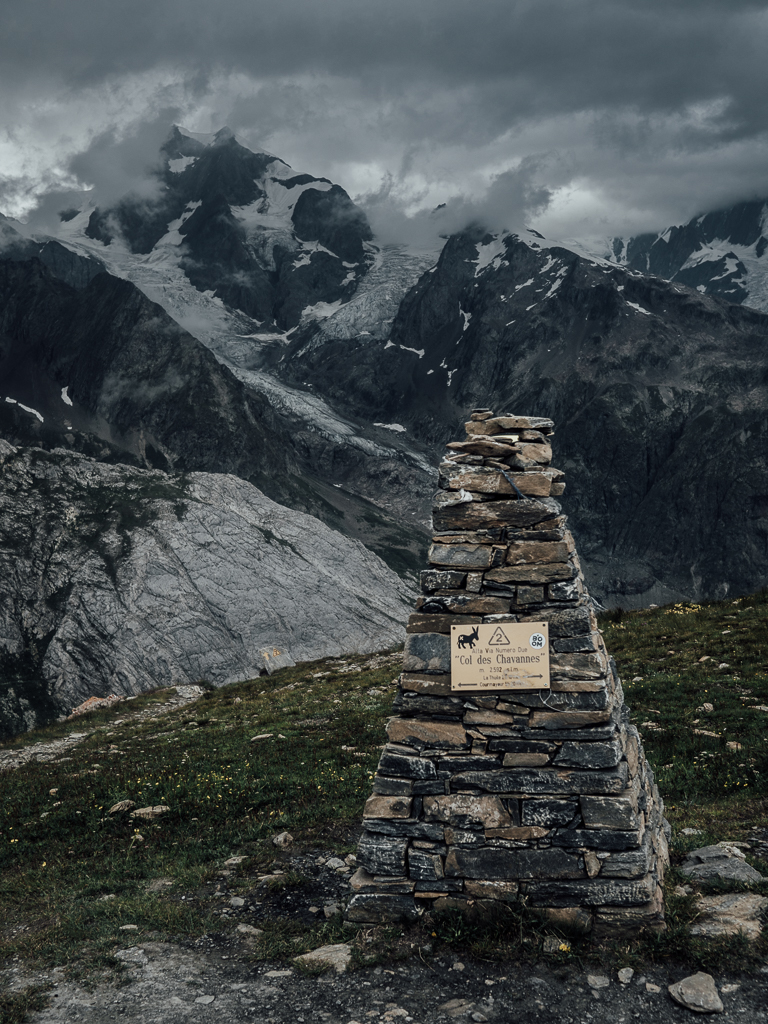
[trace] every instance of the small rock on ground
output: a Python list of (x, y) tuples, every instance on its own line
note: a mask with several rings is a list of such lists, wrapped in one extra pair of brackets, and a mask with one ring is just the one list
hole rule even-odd
[(590, 987), (594, 989), (598, 989), (607, 988), (610, 984), (610, 980), (608, 977), (601, 975), (587, 975), (587, 981)]
[(351, 959), (351, 948), (349, 944), (344, 943), (323, 946), (294, 958), (295, 961), (310, 966), (327, 964), (338, 973), (345, 972)]
[(703, 972), (699, 972), (668, 986), (669, 993), (675, 1001), (686, 1008), (695, 1012), (706, 1013), (722, 1012), (724, 1008), (712, 976)]

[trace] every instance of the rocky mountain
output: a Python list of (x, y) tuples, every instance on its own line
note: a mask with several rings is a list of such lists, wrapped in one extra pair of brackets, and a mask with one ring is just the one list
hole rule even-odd
[[(23, 246), (5, 248), (0, 259), (0, 432), (11, 443), (71, 446), (86, 454), (160, 469), (233, 473), (260, 486), (276, 500), (324, 519), (348, 535), (362, 538), (404, 572), (416, 569), (423, 548), (422, 503), (430, 468), (423, 455), (407, 451), (396, 434), (382, 429), (358, 430), (314, 402), (310, 430), (277, 385), (271, 395), (244, 382), (130, 282), (101, 272), (78, 288), (68, 284), (35, 258)], [(84, 260), (71, 253), (75, 267)]]
[(413, 596), (397, 575), (359, 542), (348, 539), (311, 517), (277, 504), (252, 485), (233, 475), (173, 474), (105, 464), (62, 449), (19, 448), (0, 442), (0, 738), (66, 713), (90, 695), (130, 695), (155, 687), (206, 679), (215, 684), (256, 676), (273, 660), (280, 664), (335, 654), (378, 650), (400, 643)]
[[(363, 213), (339, 186), (243, 146), (228, 130), (202, 137), (177, 128), (170, 135), (142, 192), (104, 206), (93, 195), (62, 211), (56, 237), (38, 236), (16, 222), (0, 221), (0, 435), (16, 447), (78, 452), (111, 472), (230, 473), (289, 509), (313, 515), (337, 531), (339, 545), (358, 539), (406, 578), (422, 567), (439, 450), (475, 405), (553, 418), (557, 425), (554, 462), (569, 475), (565, 498), (592, 595), (607, 604), (629, 607), (754, 590), (768, 582), (768, 515), (766, 315), (747, 306), (758, 304), (764, 249), (762, 203), (703, 218), (662, 235), (614, 243), (605, 258), (525, 232), (519, 235), (471, 229), (447, 239), (439, 255), (376, 243)], [(369, 608), (370, 629), (390, 628), (378, 603)], [(343, 619), (329, 626), (328, 640), (345, 636)]]
[(768, 200), (753, 200), (701, 215), (682, 225), (670, 227), (658, 234), (649, 233), (626, 239), (614, 238), (604, 254), (607, 259), (634, 270), (685, 284), (703, 293), (768, 311), (768, 261), (764, 259), (768, 246)]
[(258, 328), (288, 330), (297, 325), (304, 313), (320, 305), (340, 303), (351, 296), (369, 267), (371, 231), (365, 216), (340, 186), (308, 174), (296, 174), (287, 164), (268, 154), (249, 151), (226, 127), (212, 136), (193, 135), (175, 127), (161, 151), (159, 167), (154, 171), (155, 195), (127, 196), (111, 208), (66, 212), (75, 230), (86, 215), (85, 236), (109, 246), (117, 240), (135, 255), (175, 247), (179, 267), (193, 285), (258, 322)]
[(401, 422), (410, 434), (437, 445), (455, 434), (468, 409), (479, 406), (548, 417), (556, 422), (555, 464), (567, 472), (570, 489), (563, 499), (584, 561), (591, 592), (606, 603), (624, 607), (754, 590), (768, 582), (768, 349), (768, 315), (581, 254), (536, 235), (490, 235), (478, 230), (449, 238), (435, 268), (425, 273), (401, 304), (388, 339), (382, 343), (363, 338), (296, 338), (281, 367), (288, 379), (312, 379), (329, 402), (348, 414)]

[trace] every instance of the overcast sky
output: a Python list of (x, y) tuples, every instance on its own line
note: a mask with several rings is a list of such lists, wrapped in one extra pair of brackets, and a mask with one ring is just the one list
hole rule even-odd
[(366, 206), (377, 228), (394, 236), (414, 230), (433, 207), (444, 202), (455, 224), (478, 215), (495, 227), (515, 226), (522, 217), (549, 235), (587, 237), (653, 230), (738, 199), (768, 196), (768, 3), (739, 0), (270, 0), (2, 0), (0, 21), (0, 210), (15, 216), (27, 215), (48, 191), (95, 184), (103, 197), (140, 187), (159, 144), (172, 122), (206, 133), (228, 124), (245, 144), (277, 154), (295, 168), (330, 177)]

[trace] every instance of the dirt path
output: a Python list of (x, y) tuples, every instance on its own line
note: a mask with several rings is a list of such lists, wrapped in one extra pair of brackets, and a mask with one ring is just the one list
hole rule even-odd
[[(600, 990), (591, 986), (586, 973), (574, 965), (554, 972), (545, 965), (459, 963), (453, 955), (423, 962), (416, 957), (399, 966), (370, 968), (340, 975), (306, 976), (283, 965), (250, 965), (215, 948), (204, 938), (192, 949), (150, 942), (118, 953), (128, 968), (127, 985), (100, 985), (91, 991), (60, 979), (62, 971), (31, 977), (18, 968), (4, 974), (14, 988), (34, 981), (53, 984), (49, 1008), (30, 1014), (30, 1024), (112, 1024), (116, 1021), (139, 1024), (197, 1022), (272, 1024), (443, 1024), (448, 1021), (511, 1024), (545, 1021), (549, 1024), (629, 1024), (634, 1021), (675, 1024), (693, 1019), (696, 1015), (672, 1002), (666, 986), (688, 973), (658, 967), (622, 986), (614, 974)], [(757, 1024), (768, 1021), (766, 1006), (768, 983), (716, 977), (725, 1008), (718, 1021)], [(729, 992), (728, 981), (739, 986)]]
[[(37, 761), (42, 762), (61, 761), (69, 750), (91, 735), (96, 730), (87, 728), (88, 718), (83, 717), (83, 731), (73, 732), (63, 738), (45, 743), (41, 742), (17, 748), (0, 749), (0, 773), (22, 767), (28, 763)], [(158, 719), (163, 715), (178, 709), (199, 699), (205, 691), (202, 687), (194, 685), (176, 686), (176, 694), (162, 704), (143, 709), (134, 713), (131, 709), (129, 699), (118, 706), (123, 710), (126, 718), (130, 717), (133, 721), (152, 720)], [(115, 719), (114, 724), (120, 724), (124, 719)]]

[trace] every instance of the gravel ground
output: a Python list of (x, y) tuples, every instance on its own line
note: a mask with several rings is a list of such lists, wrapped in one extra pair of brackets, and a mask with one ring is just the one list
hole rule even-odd
[[(602, 976), (603, 988), (593, 988), (596, 979), (575, 966), (553, 971), (544, 965), (460, 963), (452, 955), (423, 962), (416, 958), (391, 968), (376, 967), (340, 974), (308, 976), (279, 964), (251, 964), (203, 939), (193, 948), (150, 942), (118, 952), (129, 970), (121, 985), (99, 985), (92, 991), (61, 979), (63, 971), (31, 976), (18, 966), (3, 973), (13, 988), (36, 982), (52, 983), (50, 1006), (29, 1016), (31, 1024), (112, 1024), (116, 1021), (145, 1024), (208, 1021), (265, 1024), (338, 1024), (392, 1022), (399, 1024), (435, 1024), (448, 1021), (469, 1022), (495, 1021), (506, 1024), (546, 1021), (557, 1024), (613, 1024), (687, 1021), (696, 1015), (672, 1002), (666, 986), (688, 972), (659, 967), (622, 985), (616, 977)], [(767, 1022), (768, 974), (765, 981), (716, 977), (725, 1008), (719, 1021)]]

